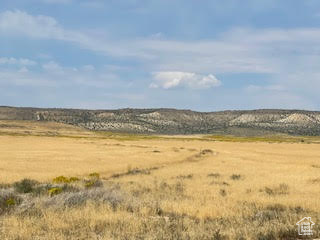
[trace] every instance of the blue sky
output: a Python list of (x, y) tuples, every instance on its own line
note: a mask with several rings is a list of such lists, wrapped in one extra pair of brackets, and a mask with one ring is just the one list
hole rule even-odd
[(131, 107), (138, 108), (154, 108), (163, 107), (209, 111), (232, 109), (282, 108), (320, 110), (320, 0), (200, 0), (9, 0), (2, 0), (0, 7), (0, 105), (44, 107), (88, 108), (93, 109), (110, 109)]

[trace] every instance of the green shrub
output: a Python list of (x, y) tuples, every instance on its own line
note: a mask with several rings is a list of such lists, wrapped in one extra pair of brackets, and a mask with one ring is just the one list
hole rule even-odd
[(89, 177), (99, 179), (100, 178), (100, 174), (96, 172), (92, 172), (94, 173), (90, 173), (89, 176)]
[(38, 183), (37, 181), (28, 179), (24, 179), (18, 182), (14, 183), (14, 188), (16, 192), (21, 193), (31, 193), (34, 189), (35, 185), (39, 184)]
[(8, 211), (17, 205), (19, 205), (22, 201), (22, 199), (18, 196), (11, 192), (7, 191), (1, 191), (0, 194), (0, 214), (1, 214)]
[(76, 182), (80, 180), (79, 178), (75, 177), (70, 177), (69, 180), (69, 182)]
[(70, 181), (67, 177), (63, 176), (59, 176), (53, 179), (53, 183), (59, 183), (57, 184), (62, 183), (69, 183)]
[(85, 188), (101, 187), (103, 185), (101, 181), (97, 179), (91, 179), (93, 180), (89, 180), (85, 182)]
[(53, 188), (52, 188), (48, 190), (49, 195), (52, 196), (62, 193), (63, 190), (61, 189), (63, 188), (57, 187)]
[(6, 200), (6, 204), (8, 207), (16, 205), (16, 202), (14, 198), (10, 198)]
[(59, 176), (53, 179), (53, 183), (62, 184), (70, 183), (79, 181), (80, 179), (76, 177), (72, 177), (68, 178), (64, 176)]

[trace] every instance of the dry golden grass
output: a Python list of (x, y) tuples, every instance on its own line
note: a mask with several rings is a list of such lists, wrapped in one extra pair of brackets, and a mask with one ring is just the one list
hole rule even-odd
[[(10, 184), (24, 178), (34, 179), (43, 182), (52, 182), (53, 178), (62, 175), (69, 177), (88, 178), (89, 173), (96, 172), (100, 174), (105, 191), (111, 186), (116, 186), (123, 199), (114, 207), (114, 201), (109, 199), (106, 204), (95, 201), (89, 201), (84, 205), (68, 208), (43, 207), (42, 202), (49, 201), (51, 197), (44, 195), (36, 198), (34, 207), (37, 211), (21, 215), (16, 210), (0, 216), (0, 239), (297, 239), (295, 223), (305, 216), (311, 216), (316, 224), (314, 233), (314, 237), (318, 236), (320, 223), (320, 145), (313, 143), (306, 144), (295, 140), (282, 143), (270, 143), (259, 140), (255, 142), (249, 141), (212, 141), (211, 137), (206, 139), (202, 136), (184, 137), (155, 137), (94, 133), (63, 125), (57, 125), (50, 123), (48, 128), (45, 124), (40, 126), (34, 123), (15, 122), (16, 125), (26, 126), (30, 133), (26, 136), (20, 132), (14, 137), (14, 127), (2, 127), (0, 139), (0, 182)], [(54, 128), (56, 137), (46, 136), (46, 132)], [(83, 183), (74, 184), (83, 191)]]

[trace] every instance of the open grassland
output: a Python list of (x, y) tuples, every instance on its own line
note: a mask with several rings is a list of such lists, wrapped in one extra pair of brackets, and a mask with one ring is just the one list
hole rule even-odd
[(317, 138), (310, 138), (279, 136), (252, 138), (243, 138), (215, 136), (150, 136), (89, 132), (62, 124), (0, 121), (0, 239), (240, 239), (298, 239), (296, 222), (305, 217), (311, 217), (315, 224), (313, 238), (320, 238), (320, 146)]

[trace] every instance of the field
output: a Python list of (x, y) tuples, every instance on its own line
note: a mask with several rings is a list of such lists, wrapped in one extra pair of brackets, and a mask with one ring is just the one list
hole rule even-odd
[(243, 138), (216, 136), (150, 136), (91, 132), (62, 124), (13, 121), (0, 121), (0, 239), (177, 239), (298, 239), (297, 222), (304, 217), (311, 217), (314, 224), (313, 238), (320, 238), (320, 147), (318, 138), (304, 137), (270, 136), (255, 138)]

